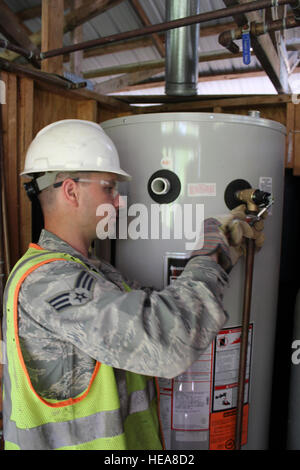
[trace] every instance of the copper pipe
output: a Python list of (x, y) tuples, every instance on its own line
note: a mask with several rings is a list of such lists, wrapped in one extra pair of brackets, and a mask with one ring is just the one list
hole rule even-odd
[[(252, 22), (250, 26), (250, 31), (252, 35), (258, 36), (266, 33), (272, 31), (277, 31), (281, 30), (290, 29), (299, 26), (299, 24), (293, 16), (284, 19), (276, 20), (266, 24), (262, 23), (258, 23)], [(219, 43), (233, 53), (239, 53), (239, 45), (235, 44), (233, 40), (242, 38), (243, 31), (243, 27), (238, 27), (237, 29), (225, 31), (220, 34), (218, 39)]]
[(243, 311), (240, 352), (238, 385), (237, 408), (235, 438), (235, 450), (239, 450), (241, 446), (243, 422), (244, 393), (245, 389), (245, 381), (247, 362), (247, 356), (248, 340), (251, 305), (252, 286), (254, 262), (255, 246), (255, 240), (248, 238), (246, 241), (246, 250), (245, 273), (244, 295), (243, 306)]
[(1, 48), (15, 52), (24, 57), (35, 66), (39, 68), (40, 66), (38, 60), (35, 53), (33, 51), (29, 50), (17, 45), (10, 42), (5, 39), (0, 39), (0, 48)]
[[(150, 25), (143, 28), (116, 34), (109, 36), (72, 45), (44, 52), (42, 52), (38, 58), (45, 59), (80, 50), (87, 50), (97, 46), (129, 39), (170, 30), (176, 28), (204, 22), (244, 13), (271, 7), (274, 6), (274, 0), (259, 0), (238, 5), (231, 7), (225, 8), (192, 16), (154, 25)], [(294, 6), (298, 4), (298, 0), (291, 1), (287, 0), (277, 0), (276, 5), (282, 5), (289, 4)]]

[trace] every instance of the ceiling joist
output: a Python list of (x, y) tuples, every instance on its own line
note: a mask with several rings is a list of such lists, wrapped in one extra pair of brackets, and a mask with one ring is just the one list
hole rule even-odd
[[(123, 73), (130, 73), (139, 71), (152, 70), (160, 68), (164, 71), (165, 65), (165, 59), (157, 59), (159, 60), (148, 61), (115, 66), (93, 70), (84, 73), (83, 76), (86, 79), (96, 78), (106, 76), (113, 75), (117, 75)], [(199, 63), (203, 63), (220, 60), (224, 60), (241, 58), (244, 54), (242, 52), (235, 54), (230, 53), (226, 51), (213, 51), (209, 53), (201, 53), (199, 56)]]
[[(234, 96), (230, 97), (223, 97), (211, 95), (212, 96), (198, 96), (195, 100), (188, 99), (181, 102), (167, 102), (159, 106), (135, 107), (135, 113), (167, 112), (182, 111), (197, 111), (211, 108), (213, 99), (214, 107), (223, 108), (228, 108), (238, 106), (252, 106), (264, 104), (274, 104), (291, 102), (291, 95), (273, 95), (269, 96), (263, 95)], [(159, 103), (159, 95), (157, 98), (157, 103)]]
[[(73, 9), (63, 17), (63, 30), (64, 34), (71, 31), (107, 10), (116, 6), (124, 0), (86, 0), (83, 6)], [(10, 17), (14, 16), (18, 24), (23, 26), (17, 16), (6, 5), (3, 0), (0, 0), (0, 26), (2, 22), (5, 24), (5, 19), (2, 13), (7, 11), (7, 15)], [(28, 36), (29, 41), (36, 46), (40, 46), (42, 41), (42, 32), (40, 31)], [(17, 54), (11, 53), (8, 57), (1, 54), (0, 57), (8, 60), (12, 60), (17, 57)], [(21, 46), (31, 49), (23, 44)], [(3, 32), (3, 33), (9, 40), (9, 37)], [(2, 9), (2, 4), (4, 5), (3, 10)]]
[(81, 7), (76, 8), (66, 15), (65, 16), (65, 23), (64, 32), (72, 31), (72, 30), (86, 22), (90, 21), (90, 20), (104, 12), (116, 6), (125, 0), (85, 0)]
[[(149, 19), (141, 5), (139, 0), (130, 0), (131, 4), (141, 21), (144, 26), (148, 26), (152, 24), (151, 23)], [(155, 33), (155, 34), (152, 35), (152, 40), (161, 57), (165, 57), (165, 47), (164, 42), (162, 37)]]
[[(141, 37), (142, 29), (120, 34), (94, 41), (86, 41), (86, 43), (96, 42), (85, 50), (75, 52), (75, 47), (63, 47), (55, 44), (59, 36), (62, 42), (63, 33), (74, 31), (73, 42), (84, 46), (82, 36), (76, 39), (76, 35), (80, 34), (80, 26), (109, 9), (117, 6), (125, 0), (42, 0), (43, 4), (59, 4), (59, 13), (56, 17), (62, 19), (60, 27), (58, 21), (52, 26), (51, 33), (47, 32), (46, 27), (42, 28), (44, 35), (42, 50), (49, 52), (49, 57), (54, 60), (55, 56), (59, 54), (60, 61), (71, 61), (71, 70), (77, 75), (81, 75), (83, 59), (130, 50), (134, 50), (141, 47), (155, 46), (160, 55), (161, 59), (92, 70), (87, 71), (82, 75), (84, 79), (92, 79), (107, 76), (120, 75), (94, 85), (97, 93), (106, 94), (139, 86), (140, 83), (154, 82), (153, 77), (164, 72), (165, 42), (166, 23), (163, 30), (160, 25), (153, 25), (150, 21), (140, 0), (127, 0), (127, 5), (131, 6), (140, 22), (147, 32), (148, 36)], [(218, 35), (223, 32), (236, 28), (236, 24), (242, 26), (253, 21), (257, 22), (266, 21), (271, 21), (274, 8), (269, 7), (270, 2), (260, 0), (256, 2), (260, 9), (256, 11), (251, 5), (255, 3), (248, 0), (223, 0), (227, 8), (200, 14), (201, 19), (200, 38)], [(287, 85), (289, 69), (286, 57), (282, 58), (277, 42), (279, 34), (268, 33), (261, 36), (251, 35), (253, 53), (260, 63), (263, 69), (279, 93), (287, 93), (291, 91)], [(27, 49), (36, 51), (42, 40), (41, 32), (32, 34), (22, 22), (37, 17), (41, 15), (41, 6), (36, 6), (14, 14), (8, 6), (10, 1), (0, 0), (0, 31), (11, 41)], [(242, 57), (242, 53), (230, 54), (225, 50), (218, 54), (206, 53), (199, 57), (199, 62), (205, 62), (238, 58)], [(231, 77), (260, 72), (252, 67), (244, 70), (227, 70)], [(211, 24), (212, 19), (229, 17), (231, 12), (235, 22), (230, 21), (220, 24)], [(212, 76), (218, 79), (226, 73), (216, 71), (199, 78), (199, 80), (210, 80)], [(280, 5), (287, 2), (278, 0), (278, 5), (276, 9), (278, 16), (286, 15), (286, 6)], [(15, 52), (5, 51), (0, 54), (0, 58), (12, 60), (18, 56)], [(75, 68), (74, 61), (75, 53), (80, 60)], [(58, 69), (48, 70), (62, 75), (62, 63), (60, 73)], [(113, 43), (114, 36), (120, 36), (120, 41)], [(203, 21), (210, 21), (209, 25), (202, 26)], [(45, 34), (52, 45), (45, 42)], [(125, 41), (121, 42), (122, 36), (129, 38)], [(45, 65), (48, 60), (44, 58), (41, 62)], [(63, 49), (68, 53), (62, 55)], [(295, 0), (290, 1), (295, 4)], [(7, 17), (9, 21), (4, 21)], [(50, 13), (48, 17), (50, 22)]]
[(32, 42), (29, 31), (21, 22), (16, 14), (12, 12), (12, 11), (3, 0), (0, 0), (0, 31), (8, 40), (17, 45), (34, 52), (38, 52), (37, 51), (36, 45)]
[[(22, 22), (36, 18), (41, 18), (42, 12), (42, 4), (27, 8), (16, 13), (16, 14), (20, 21), (22, 21)], [(64, 0), (65, 8), (65, 9), (70, 8), (72, 7), (73, 1), (74, 0)]]
[(155, 68), (157, 69), (146, 70), (142, 70), (130, 73), (125, 74), (119, 77), (114, 78), (100, 83), (95, 85), (94, 91), (97, 93), (106, 94), (122, 90), (130, 85), (134, 85), (143, 81), (155, 75), (164, 71), (164, 68)]

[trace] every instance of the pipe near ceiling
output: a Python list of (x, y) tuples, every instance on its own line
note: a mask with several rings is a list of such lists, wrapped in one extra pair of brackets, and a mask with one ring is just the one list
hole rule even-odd
[[(165, 90), (167, 95), (184, 96), (191, 96), (197, 94), (198, 69), (198, 51), (200, 28), (200, 23), (195, 24), (167, 31), (166, 36), (166, 81)], [(170, 21), (199, 14), (200, 10), (200, 0), (166, 0), (166, 21)]]
[(123, 32), (104, 37), (62, 47), (57, 49), (41, 52), (36, 56), (38, 60), (43, 60), (79, 50), (88, 50), (95, 47), (103, 45), (112, 44), (121, 41), (161, 32), (180, 27), (187, 26), (198, 23), (201, 23), (218, 19), (225, 18), (238, 14), (246, 13), (251, 11), (255, 11), (271, 7), (288, 4), (292, 6), (298, 5), (299, 0), (255, 0), (243, 4), (239, 4), (233, 7), (224, 8), (203, 13), (189, 17), (162, 23), (146, 26), (142, 28)]
[[(294, 28), (299, 27), (299, 21), (294, 16), (288, 17), (266, 23), (262, 23), (250, 22), (250, 31), (253, 36), (259, 36), (267, 33), (273, 31), (281, 31)], [(239, 53), (240, 50), (238, 45), (234, 41), (242, 38), (243, 31), (243, 27), (239, 27), (232, 30), (225, 31), (220, 34), (218, 38), (218, 42), (227, 49), (234, 54)]]

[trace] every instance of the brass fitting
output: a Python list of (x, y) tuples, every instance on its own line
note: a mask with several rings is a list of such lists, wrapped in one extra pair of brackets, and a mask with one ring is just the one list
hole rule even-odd
[(247, 204), (247, 209), (248, 213), (255, 213), (259, 212), (261, 207), (267, 207), (270, 202), (270, 198), (271, 194), (257, 189), (250, 188), (248, 189), (240, 190), (235, 193), (235, 197), (243, 203)]
[(248, 189), (242, 190), (236, 193), (236, 198), (247, 205), (247, 210), (250, 212), (258, 212), (258, 208), (256, 204), (253, 200), (254, 194), (256, 190), (252, 188)]

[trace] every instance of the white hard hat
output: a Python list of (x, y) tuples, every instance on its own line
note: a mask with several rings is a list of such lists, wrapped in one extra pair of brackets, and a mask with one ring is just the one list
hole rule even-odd
[(119, 180), (130, 180), (131, 176), (120, 168), (119, 156), (116, 148), (112, 141), (103, 130), (100, 125), (91, 121), (87, 121), (75, 119), (70, 119), (52, 123), (41, 130), (36, 136), (30, 145), (27, 151), (24, 170), (20, 175), (34, 176), (35, 173), (48, 172), (74, 172), (78, 171), (99, 172), (107, 172), (117, 174)]

